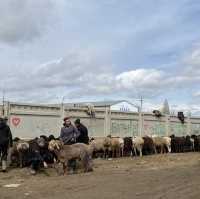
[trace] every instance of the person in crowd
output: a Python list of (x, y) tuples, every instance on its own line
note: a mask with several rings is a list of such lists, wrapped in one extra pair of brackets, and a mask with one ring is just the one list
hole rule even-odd
[(80, 134), (80, 135), (77, 140), (78, 143), (90, 144), (89, 143), (88, 130), (86, 126), (85, 126), (81, 123), (80, 119), (76, 119), (75, 121), (75, 125), (78, 130), (79, 130)]
[(6, 120), (4, 118), (0, 117), (0, 159), (2, 166), (2, 171), (5, 172), (7, 171), (7, 162), (8, 150), (10, 146), (11, 148), (13, 143), (12, 138), (12, 134), (10, 128), (7, 124)]

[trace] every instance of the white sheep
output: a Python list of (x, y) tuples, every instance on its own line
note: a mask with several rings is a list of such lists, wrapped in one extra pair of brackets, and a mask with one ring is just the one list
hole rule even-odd
[(142, 156), (142, 150), (144, 145), (144, 141), (142, 137), (136, 136), (135, 135), (132, 139), (133, 147), (134, 152), (137, 157), (137, 151), (139, 151), (140, 155), (141, 158)]

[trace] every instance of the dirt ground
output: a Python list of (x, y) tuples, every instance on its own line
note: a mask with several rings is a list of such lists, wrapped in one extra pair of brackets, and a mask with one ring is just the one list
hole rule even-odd
[[(187, 153), (183, 154), (171, 154), (147, 156), (142, 158), (125, 158), (110, 160), (95, 160), (94, 163), (95, 171), (87, 174), (82, 173), (74, 175), (62, 176), (58, 176), (54, 169), (48, 169), (35, 176), (30, 176), (27, 169), (11, 169), (7, 174), (0, 173), (0, 199), (21, 199), (25, 198), (30, 199), (107, 199), (171, 199), (179, 198), (184, 199), (200, 199), (200, 153)], [(20, 186), (16, 188), (9, 188), (3, 187), (8, 184), (19, 184)]]

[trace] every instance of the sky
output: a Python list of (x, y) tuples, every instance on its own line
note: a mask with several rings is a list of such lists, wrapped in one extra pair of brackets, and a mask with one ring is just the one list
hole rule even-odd
[(174, 1), (164, 0), (125, 0), (121, 1), (117, 0), (42, 0), (7, 0), (0, 2), (0, 82), (1, 92), (5, 91), (6, 100), (20, 102), (49, 103), (61, 103), (63, 96), (66, 102), (74, 102), (108, 100), (120, 100), (125, 99), (137, 104), (140, 96), (144, 97), (144, 109), (155, 107), (163, 103), (167, 98), (171, 109), (189, 110), (194, 114), (200, 114), (200, 30), (199, 22), (200, 14), (200, 0), (178, 0)]

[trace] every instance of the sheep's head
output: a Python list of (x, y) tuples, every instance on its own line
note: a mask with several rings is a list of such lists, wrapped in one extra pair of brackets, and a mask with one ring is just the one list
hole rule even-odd
[(42, 137), (41, 137), (37, 139), (37, 144), (40, 146), (38, 147), (44, 148), (46, 144), (46, 142), (44, 138)]
[(27, 151), (29, 148), (29, 143), (28, 143), (24, 141), (25, 142), (21, 142), (17, 143), (16, 147), (17, 149), (17, 151)]
[(93, 137), (91, 137), (89, 141), (90, 142), (94, 141), (96, 139)]
[(60, 151), (62, 149), (63, 143), (61, 141), (57, 140), (51, 140), (49, 143), (48, 149), (51, 151)]

